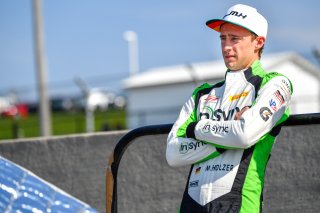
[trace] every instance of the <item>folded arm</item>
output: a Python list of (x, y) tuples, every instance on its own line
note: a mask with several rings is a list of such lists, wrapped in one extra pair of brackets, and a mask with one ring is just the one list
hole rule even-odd
[(187, 138), (185, 133), (187, 128), (188, 124), (196, 121), (196, 115), (195, 104), (192, 96), (184, 105), (177, 120), (174, 124), (168, 136), (167, 141), (166, 157), (167, 161), (170, 166), (179, 166), (188, 165), (207, 160), (216, 156), (220, 154), (215, 147), (215, 146), (193, 138)]
[(238, 148), (244, 149), (256, 144), (262, 136), (271, 131), (273, 127), (282, 122), (289, 116), (288, 107), (291, 97), (291, 89), (289, 80), (283, 76), (279, 76), (270, 80), (260, 91), (256, 100), (256, 101), (252, 107), (243, 113), (239, 120), (221, 121), (214, 121), (209, 119), (205, 119), (190, 123), (186, 130), (187, 137), (192, 138), (209, 143), (217, 147), (229, 149)]

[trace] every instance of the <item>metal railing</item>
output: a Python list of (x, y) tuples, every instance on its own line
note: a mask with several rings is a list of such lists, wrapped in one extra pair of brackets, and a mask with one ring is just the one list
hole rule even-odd
[[(138, 128), (132, 130), (126, 134), (120, 139), (116, 145), (112, 154), (109, 158), (109, 161), (106, 173), (106, 213), (117, 213), (117, 177), (119, 165), (122, 157), (124, 153), (130, 144), (137, 138), (142, 136), (151, 135), (168, 134), (172, 128), (173, 124), (164, 124), (160, 125), (153, 125), (145, 126)], [(307, 125), (320, 124), (320, 113), (313, 113), (309, 114), (303, 114), (291, 115), (285, 122), (280, 125), (284, 126), (290, 126)]]

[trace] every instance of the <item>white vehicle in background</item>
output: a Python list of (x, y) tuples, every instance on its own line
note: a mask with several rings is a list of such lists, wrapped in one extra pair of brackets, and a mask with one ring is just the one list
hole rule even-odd
[(13, 96), (0, 96), (0, 117), (18, 117), (16, 116), (24, 117), (28, 115), (28, 109), (26, 105), (21, 103), (18, 103), (17, 99)]
[(12, 105), (8, 99), (9, 98), (1, 97), (0, 98), (0, 113), (4, 112), (5, 111), (12, 106)]
[(105, 111), (111, 107), (116, 107), (121, 106), (122, 108), (126, 105), (124, 97), (116, 96), (116, 94), (102, 88), (94, 88), (92, 89), (88, 89), (84, 94), (84, 105), (86, 117), (86, 129), (89, 133), (94, 131), (94, 113), (96, 110), (100, 110)]
[(122, 109), (126, 106), (127, 102), (127, 100), (125, 96), (121, 95), (117, 95), (114, 100), (114, 107), (121, 109)]
[(80, 102), (80, 106), (85, 109), (91, 111), (100, 110), (104, 111), (108, 109), (110, 107), (120, 108), (124, 108), (126, 105), (126, 100), (125, 96), (121, 95), (117, 95), (116, 93), (109, 89), (101, 87), (95, 88), (90, 88), (84, 80), (80, 77), (75, 77), (74, 81), (81, 91), (83, 96)]
[(83, 97), (81, 101), (81, 107), (84, 108), (94, 111), (98, 110), (105, 111), (111, 108), (116, 108), (121, 109), (125, 107), (127, 102), (125, 96), (123, 95), (116, 94), (116, 93), (104, 88), (93, 88), (88, 90), (87, 96)]
[(108, 109), (114, 102), (115, 96), (115, 94), (106, 90), (99, 88), (92, 88), (94, 89), (90, 89), (88, 94), (87, 101), (88, 107), (89, 109), (94, 111), (96, 110), (100, 110), (104, 111)]

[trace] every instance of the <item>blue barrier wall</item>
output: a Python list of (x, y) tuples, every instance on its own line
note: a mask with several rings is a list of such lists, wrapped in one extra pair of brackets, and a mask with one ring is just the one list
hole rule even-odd
[(71, 196), (60, 189), (45, 181), (35, 175), (29, 171), (0, 156), (0, 212), (39, 212), (83, 213), (83, 212), (90, 213), (98, 213), (97, 211), (86, 204)]

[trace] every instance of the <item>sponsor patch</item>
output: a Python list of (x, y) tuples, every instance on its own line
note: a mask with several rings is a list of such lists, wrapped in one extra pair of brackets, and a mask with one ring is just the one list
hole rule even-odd
[(197, 181), (193, 181), (189, 182), (189, 187), (198, 187), (199, 181), (200, 180), (195, 180)]
[(201, 167), (199, 167), (195, 170), (195, 174), (200, 174), (201, 170)]
[(235, 107), (234, 109), (231, 109), (227, 111), (220, 109), (213, 110), (211, 107), (205, 106), (205, 108), (204, 106), (199, 114), (199, 118), (202, 119), (210, 119), (218, 121), (224, 120), (224, 121), (228, 120), (232, 120), (234, 117), (236, 113), (240, 111), (239, 107)]
[(284, 102), (284, 98), (280, 92), (281, 91), (277, 90), (274, 95), (276, 99), (277, 99), (281, 106)]
[(213, 95), (214, 96), (209, 96), (203, 100), (207, 101), (205, 102), (215, 102), (219, 100), (219, 98), (218, 97)]
[(189, 150), (194, 150), (194, 151), (198, 148), (205, 145), (207, 143), (200, 141), (196, 141), (192, 142), (182, 142), (180, 146), (179, 153), (181, 154), (185, 154), (189, 152)]
[(202, 131), (205, 133), (211, 132), (215, 134), (220, 133), (227, 133), (229, 132), (228, 128), (230, 127), (226, 126), (221, 126), (217, 124), (212, 126), (209, 124), (207, 124), (203, 126)]
[(277, 111), (277, 103), (273, 100), (275, 99), (270, 99), (269, 104), (271, 108), (275, 111)]
[(260, 109), (260, 115), (263, 120), (266, 121), (270, 118), (273, 114), (269, 108), (267, 107), (263, 107), (261, 108)]
[(232, 101), (237, 100), (241, 98), (247, 97), (249, 93), (250, 92), (242, 92), (244, 93), (234, 95), (229, 97), (229, 100)]
[(274, 85), (278, 86), (280, 94), (281, 94), (283, 99), (286, 100), (288, 100), (290, 97), (291, 93), (291, 89), (290, 84), (287, 80), (283, 79), (282, 79), (280, 84), (276, 84)]
[(282, 79), (284, 80), (281, 80), (282, 83), (285, 87), (289, 94), (291, 92), (291, 88), (289, 84), (286, 80)]

